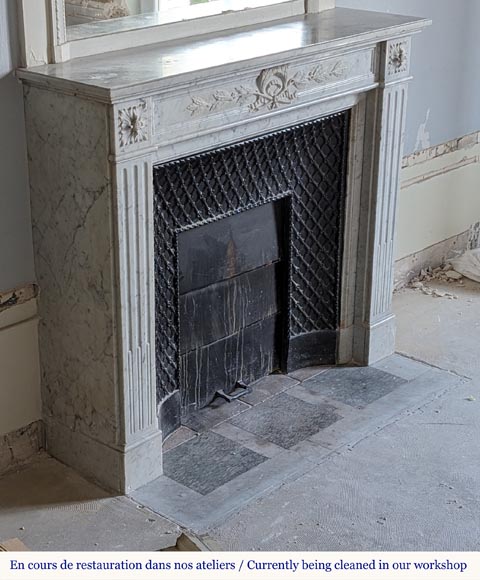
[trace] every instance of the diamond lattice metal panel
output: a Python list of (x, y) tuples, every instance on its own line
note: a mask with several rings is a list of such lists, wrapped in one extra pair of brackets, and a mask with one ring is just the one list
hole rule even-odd
[(177, 239), (178, 233), (286, 196), (291, 196), (289, 334), (290, 338), (321, 330), (337, 330), (340, 311), (340, 279), (346, 181), (345, 176), (348, 141), (349, 111), (286, 129), (237, 144), (154, 167), (156, 311), (156, 352), (158, 401), (179, 388), (179, 329)]

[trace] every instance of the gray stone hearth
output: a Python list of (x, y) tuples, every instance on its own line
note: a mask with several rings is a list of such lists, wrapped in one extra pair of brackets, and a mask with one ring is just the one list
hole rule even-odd
[(246, 400), (230, 410), (228, 419), (222, 411), (229, 403), (219, 403), (220, 407), (200, 411), (201, 421), (193, 429), (185, 429), (165, 445), (164, 476), (132, 493), (133, 497), (141, 504), (189, 529), (204, 533), (228, 520), (229, 516), (255, 499), (300, 477), (333, 458), (347, 452), (359, 442), (395, 422), (438, 394), (438, 389), (452, 388), (461, 382), (461, 377), (398, 355), (393, 355), (369, 367), (348, 367), (305, 369), (302, 382), (291, 377), (286, 380), (274, 375), (261, 380), (258, 385), (259, 389), (270, 394), (265, 400)]

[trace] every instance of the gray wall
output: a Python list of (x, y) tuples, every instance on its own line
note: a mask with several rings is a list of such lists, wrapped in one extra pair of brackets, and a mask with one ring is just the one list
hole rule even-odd
[(15, 9), (16, 2), (12, 0), (0, 0), (0, 98), (2, 126), (0, 144), (0, 292), (8, 290), (34, 280), (28, 184), (22, 92), (19, 84), (12, 74), (12, 70), (18, 65), (18, 39)]
[(480, 44), (477, 39), (480, 26), (480, 0), (337, 0), (337, 6), (367, 10), (383, 11), (392, 13), (428, 17), (433, 20), (433, 25), (414, 38), (412, 74), (416, 77), (409, 90), (409, 96), (405, 150), (405, 154), (480, 130), (480, 108), (479, 104), (480, 84), (479, 64), (480, 60)]

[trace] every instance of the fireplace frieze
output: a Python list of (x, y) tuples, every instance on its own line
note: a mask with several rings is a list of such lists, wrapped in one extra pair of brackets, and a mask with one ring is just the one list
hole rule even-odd
[(236, 86), (231, 91), (218, 89), (206, 97), (198, 96), (192, 96), (190, 105), (186, 109), (193, 115), (204, 112), (214, 112), (222, 108), (227, 108), (229, 104), (245, 106), (248, 111), (254, 113), (263, 109), (274, 110), (284, 105), (288, 105), (297, 99), (299, 91), (305, 88), (310, 84), (316, 83), (321, 85), (345, 77), (349, 71), (349, 64), (344, 60), (338, 60), (332, 64), (315, 66), (306, 72), (301, 70), (292, 74), (287, 65), (262, 70), (255, 80), (255, 87), (247, 87), (242, 85)]
[(378, 80), (376, 69), (376, 48), (371, 47), (360, 51), (351, 52), (336, 58), (319, 59), (317, 55), (298, 61), (285, 62), (272, 67), (237, 74), (234, 82), (221, 75), (216, 80), (212, 74), (202, 83), (194, 89), (181, 87), (175, 90), (152, 96), (154, 140), (163, 144), (176, 141), (242, 123), (277, 114), (284, 111), (333, 97), (340, 92), (357, 93), (372, 87)]

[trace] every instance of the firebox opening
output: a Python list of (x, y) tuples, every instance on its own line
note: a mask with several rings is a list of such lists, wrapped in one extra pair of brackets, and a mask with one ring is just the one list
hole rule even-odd
[(175, 430), (188, 415), (209, 404), (217, 390), (231, 391), (238, 380), (248, 384), (273, 372), (289, 372), (308, 366), (336, 363), (341, 298), (340, 287), (342, 266), (350, 110), (214, 150), (154, 167), (155, 210), (156, 336), (157, 394), (164, 437)]

